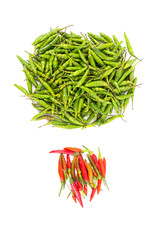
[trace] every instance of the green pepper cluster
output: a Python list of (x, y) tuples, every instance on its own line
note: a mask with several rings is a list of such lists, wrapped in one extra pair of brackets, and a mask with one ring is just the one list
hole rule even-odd
[[(31, 99), (33, 106), (40, 112), (34, 116), (32, 120), (36, 120), (47, 119), (47, 123), (57, 127), (69, 129), (76, 128), (83, 128), (98, 125), (100, 126), (120, 117), (122, 117), (131, 97), (133, 103), (133, 98), (137, 80), (134, 76), (134, 71), (137, 59), (133, 52), (132, 48), (126, 33), (124, 34), (126, 42), (127, 48), (122, 46), (123, 41), (119, 41), (114, 35), (112, 39), (104, 33), (97, 35), (90, 33), (81, 36), (71, 32), (66, 34), (66, 28), (61, 29), (57, 28), (51, 30), (47, 33), (36, 38), (33, 43), (34, 47), (34, 54), (28, 53), (29, 57), (28, 61), (23, 60), (21, 57), (17, 56), (23, 66), (27, 84), (28, 90), (16, 84), (14, 85), (22, 91), (25, 95)], [(127, 49), (131, 56), (126, 60)]]

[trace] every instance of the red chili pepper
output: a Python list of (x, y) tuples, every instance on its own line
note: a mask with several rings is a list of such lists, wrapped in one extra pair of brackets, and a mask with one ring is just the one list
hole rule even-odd
[(64, 150), (69, 150), (74, 152), (78, 152), (81, 153), (83, 151), (81, 149), (77, 148), (69, 147), (65, 147)]
[[(93, 159), (93, 162), (96, 166), (100, 174), (101, 172), (101, 170), (97, 159), (96, 155), (91, 152), (93, 151), (91, 151), (84, 146), (82, 147), (86, 148), (90, 155), (87, 155), (89, 159), (90, 156), (92, 161)], [(99, 179), (102, 178), (103, 181), (109, 192), (109, 188), (107, 183), (105, 179), (102, 175), (101, 173), (100, 175), (98, 175)], [(98, 174), (98, 172), (96, 173)]]
[(71, 166), (71, 162), (69, 154), (67, 154), (67, 174), (69, 175), (70, 174)]
[(97, 194), (99, 194), (101, 189), (102, 181), (102, 179), (98, 179), (97, 188)]
[(91, 202), (94, 197), (97, 189), (97, 180), (96, 183), (95, 182), (93, 189), (92, 187), (92, 191), (90, 196), (90, 200)]
[(48, 153), (56, 153), (65, 154), (74, 155), (74, 152), (69, 150), (64, 150), (66, 149), (62, 150), (53, 150)]
[(88, 180), (88, 175), (85, 164), (83, 160), (82, 155), (78, 155), (79, 162), (82, 175), (85, 182), (88, 182), (89, 178)]
[(73, 192), (76, 197), (76, 198), (79, 202), (83, 209), (83, 204), (82, 200), (81, 195), (76, 184), (73, 180), (73, 179), (70, 178), (70, 185)]
[(105, 177), (106, 175), (106, 161), (105, 157), (103, 157), (103, 161), (104, 169)]
[(91, 202), (96, 192), (96, 188), (92, 188), (91, 197), (90, 195), (90, 200)]
[(83, 191), (83, 187), (80, 181), (78, 180), (77, 179), (77, 183), (79, 191)]
[(99, 152), (98, 161), (100, 168), (101, 171), (100, 171), (103, 177), (104, 179), (105, 177), (105, 173), (104, 166), (102, 158), (100, 151), (100, 149), (98, 149)]
[(91, 156), (95, 164), (99, 171), (100, 171), (100, 168), (97, 157), (93, 152), (84, 146), (83, 146), (88, 152)]
[(72, 195), (72, 197), (76, 204), (76, 196), (74, 195)]
[(86, 197), (88, 192), (87, 185), (88, 184), (85, 184), (83, 188), (85, 196), (86, 194)]
[(63, 188), (65, 183), (65, 179), (62, 165), (62, 159), (61, 155), (60, 155), (58, 163), (58, 171), (61, 183), (61, 188), (60, 189), (59, 196), (60, 196), (62, 189)]

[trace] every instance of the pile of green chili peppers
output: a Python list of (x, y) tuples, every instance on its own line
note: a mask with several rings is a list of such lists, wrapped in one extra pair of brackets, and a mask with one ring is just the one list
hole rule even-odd
[[(47, 33), (36, 38), (33, 43), (34, 47), (34, 54), (28, 53), (29, 57), (28, 61), (23, 60), (21, 57), (17, 56), (23, 66), (23, 70), (26, 76), (27, 90), (21, 86), (15, 84), (15, 86), (25, 94), (32, 102), (33, 107), (40, 111), (31, 120), (37, 120), (46, 119), (48, 124), (58, 127), (67, 129), (91, 127), (96, 125), (101, 126), (117, 118), (123, 118), (125, 110), (130, 100), (133, 100), (137, 79), (134, 75), (135, 65), (139, 62), (134, 53), (126, 33), (124, 35), (127, 48), (122, 46), (123, 41), (119, 41), (113, 34), (113, 39), (103, 33), (97, 35), (90, 33), (81, 36), (72, 32), (66, 33), (66, 27), (61, 29), (57, 28), (51, 30)], [(127, 49), (131, 57), (126, 59)]]

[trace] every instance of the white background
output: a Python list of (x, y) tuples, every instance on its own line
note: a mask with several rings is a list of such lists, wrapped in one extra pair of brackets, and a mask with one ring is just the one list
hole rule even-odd
[[(159, 195), (160, 171), (159, 136), (160, 132), (159, 113), (160, 76), (159, 72), (160, 60), (160, 35), (159, 24), (160, 20), (158, 0), (146, 1), (137, 0), (131, 1), (124, 0), (120, 1), (75, 1), (71, 0), (65, 1), (20, 1), (1, 1), (0, 12), (0, 20), (1, 24), (0, 31), (0, 76), (1, 80), (0, 91), (1, 104), (0, 131), (1, 140), (0, 163), (0, 240), (34, 240), (69, 239), (73, 238), (80, 239), (103, 239), (114, 240), (121, 239), (125, 240), (160, 239), (160, 199)], [(124, 39), (122, 32), (126, 31), (136, 54), (144, 60), (136, 67), (136, 76), (138, 76), (138, 83), (144, 83), (135, 91), (134, 111), (130, 103), (126, 111), (125, 116), (127, 123), (118, 119), (107, 125), (99, 128), (91, 128), (84, 130), (63, 130), (50, 127), (38, 128), (46, 122), (31, 122), (30, 120), (37, 112), (31, 105), (13, 85), (15, 83), (25, 86), (24, 77), (21, 65), (16, 57), (17, 54), (26, 59), (27, 55), (23, 50), (33, 51), (32, 42), (38, 36), (57, 26), (62, 27), (73, 23), (72, 31), (78, 33), (94, 32), (92, 33), (104, 32), (109, 35), (115, 34), (120, 40)], [(83, 209), (71, 199), (67, 199), (68, 190), (62, 193), (61, 199), (57, 197), (60, 185), (57, 170), (57, 155), (49, 155), (49, 150), (72, 146), (81, 147), (83, 143), (97, 153), (98, 145), (107, 160), (107, 179), (110, 189), (109, 193), (103, 186), (103, 192), (90, 203), (86, 198)]]

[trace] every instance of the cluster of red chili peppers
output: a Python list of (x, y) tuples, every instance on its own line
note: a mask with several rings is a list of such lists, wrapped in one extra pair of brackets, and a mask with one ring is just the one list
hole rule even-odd
[[(94, 153), (87, 148), (83, 146), (86, 149), (84, 150), (77, 148), (67, 147), (62, 150), (54, 150), (49, 152), (52, 153), (58, 153), (60, 154), (58, 164), (58, 171), (61, 183), (61, 189), (60, 187), (59, 197), (62, 191), (66, 184), (69, 188), (70, 192), (68, 196), (71, 194), (74, 201), (78, 201), (83, 208), (82, 195), (83, 197), (87, 196), (88, 189), (88, 185), (91, 189), (90, 202), (93, 199), (96, 193), (99, 194), (101, 190), (102, 181), (107, 187), (109, 191), (109, 189), (107, 183), (105, 179), (106, 175), (106, 161), (105, 157), (102, 158), (101, 154), (99, 149), (99, 155), (97, 159), (97, 157)], [(84, 160), (82, 154), (87, 151), (87, 155), (89, 162), (86, 160)], [(68, 178), (71, 186), (69, 187), (67, 183), (66, 183)], [(71, 161), (70, 155), (71, 156), (73, 156), (73, 160)]]

